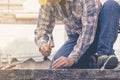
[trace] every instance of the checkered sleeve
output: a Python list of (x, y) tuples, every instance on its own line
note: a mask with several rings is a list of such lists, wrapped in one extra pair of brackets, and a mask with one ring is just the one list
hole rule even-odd
[(74, 48), (70, 55), (67, 57), (72, 58), (76, 63), (78, 60), (85, 52), (89, 47), (92, 42), (93, 42), (95, 35), (97, 26), (98, 16), (100, 9), (100, 2), (97, 0), (84, 0), (83, 4), (82, 23), (83, 27), (82, 28), (82, 33), (79, 37), (77, 41), (77, 43)]
[(52, 36), (52, 32), (55, 25), (55, 21), (54, 12), (53, 13), (54, 10), (51, 4), (49, 3), (45, 4), (47, 5), (41, 6), (39, 13), (38, 21), (37, 24), (37, 28), (35, 30), (35, 42), (38, 46), (39, 48), (41, 44), (47, 42), (49, 41), (47, 40), (51, 40), (50, 44), (51, 42), (51, 47), (55, 46), (54, 45), (53, 37)]

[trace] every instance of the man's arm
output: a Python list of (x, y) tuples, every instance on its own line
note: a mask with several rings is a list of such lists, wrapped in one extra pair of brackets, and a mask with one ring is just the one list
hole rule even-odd
[(96, 32), (97, 25), (99, 12), (101, 7), (100, 2), (97, 0), (91, 0), (87, 1), (89, 0), (84, 0), (83, 7), (83, 11), (82, 15), (83, 14), (82, 18), (82, 22), (83, 26), (82, 29), (82, 33), (79, 37), (77, 41), (76, 47), (75, 45), (73, 52), (72, 50), (72, 52), (69, 56), (68, 58), (72, 58), (76, 63), (78, 60), (85, 52), (89, 47), (92, 42), (93, 42)]
[(40, 46), (44, 43), (48, 43), (49, 40), (51, 40), (50, 44), (51, 42), (51, 45), (49, 46), (53, 47), (54, 45), (53, 40), (52, 33), (55, 23), (55, 19), (53, 11), (53, 8), (51, 4), (50, 3), (46, 3), (48, 4), (41, 6), (39, 13), (38, 21), (37, 26), (37, 28), (35, 30), (35, 41), (39, 48), (40, 48)]
[[(83, 26), (82, 29), (82, 33), (79, 37), (77, 41), (77, 43), (74, 48), (74, 49), (70, 55), (66, 58), (67, 57), (62, 56), (53, 62), (52, 67), (54, 69), (66, 67), (70, 67), (71, 66), (76, 62), (77, 62), (80, 57), (81, 57), (88, 48), (89, 46), (93, 41), (95, 36), (97, 25), (98, 17), (99, 13), (101, 6), (100, 8), (100, 3), (98, 2), (93, 2), (94, 0), (84, 0), (84, 4), (83, 2), (84, 6), (82, 7), (84, 7), (83, 11), (82, 22)], [(96, 1), (98, 0), (95, 0)]]

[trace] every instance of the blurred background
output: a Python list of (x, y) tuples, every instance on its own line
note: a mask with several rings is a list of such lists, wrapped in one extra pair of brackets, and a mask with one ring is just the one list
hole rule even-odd
[[(49, 64), (51, 59), (54, 54), (60, 47), (65, 42), (66, 38), (66, 34), (64, 30), (64, 25), (62, 24), (57, 23), (55, 28), (53, 32), (54, 38), (55, 46), (52, 51), (51, 55), (47, 61), (44, 61), (43, 56), (39, 53), (38, 48), (35, 43), (34, 40), (34, 31), (37, 25), (36, 26), (38, 14), (40, 6), (40, 5), (38, 2), (38, 0), (0, 0), (0, 67), (3, 69), (48, 69)], [(120, 54), (119, 56), (120, 48), (120, 35), (119, 33), (118, 38), (114, 46), (115, 52), (119, 60), (120, 60)]]
[(48, 69), (49, 64), (52, 57), (59, 47), (64, 43), (65, 35), (64, 28), (62, 24), (57, 24), (53, 33), (54, 35), (55, 46), (56, 45), (52, 51), (51, 56), (49, 56), (49, 60), (45, 61), (44, 62), (43, 56), (39, 53), (38, 48), (35, 43), (34, 40), (34, 31), (37, 26), (37, 19), (40, 6), (38, 0), (0, 0), (0, 65), (2, 68), (9, 69), (28, 69), (30, 68), (35, 69), (40, 68), (44, 69)]

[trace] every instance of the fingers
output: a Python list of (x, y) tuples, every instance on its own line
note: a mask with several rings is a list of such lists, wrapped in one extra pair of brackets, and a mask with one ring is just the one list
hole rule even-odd
[(49, 56), (51, 52), (52, 51), (41, 51), (41, 54), (44, 56)]
[(44, 44), (41, 46), (41, 50), (48, 51), (52, 50), (49, 48), (49, 44)]
[(65, 67), (67, 62), (66, 57), (62, 57), (64, 56), (61, 57), (54, 61), (52, 65), (52, 69), (62, 68)]
[(61, 56), (61, 57), (54, 61), (52, 65), (52, 69), (56, 69), (60, 68), (69, 67), (73, 65), (74, 64), (74, 60), (71, 58), (67, 58), (63, 56)]
[(51, 51), (47, 46), (48, 45), (41, 47), (41, 51), (45, 53)]
[(49, 48), (49, 45), (45, 43), (46, 44), (41, 45), (40, 49), (40, 53), (41, 52), (43, 56), (49, 56), (51, 52), (51, 48)]

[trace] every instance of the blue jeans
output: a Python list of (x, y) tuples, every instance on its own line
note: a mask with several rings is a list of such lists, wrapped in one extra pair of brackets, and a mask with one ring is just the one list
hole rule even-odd
[[(97, 51), (98, 55), (101, 55), (106, 54), (110, 55), (114, 54), (113, 45), (117, 37), (118, 33), (117, 34), (118, 30), (119, 21), (120, 13), (120, 6), (114, 1), (110, 0), (106, 2), (103, 6), (99, 15), (98, 25), (97, 30), (94, 41), (93, 42), (89, 47), (85, 53), (84, 52), (83, 56), (78, 60), (79, 61), (72, 66), (68, 68), (72, 69), (76, 69), (95, 68), (94, 62), (95, 63), (91, 56), (95, 54)], [(52, 62), (51, 63), (51, 64), (58, 58), (62, 56), (67, 57), (71, 53), (73, 49), (76, 44), (77, 40), (79, 36), (78, 34), (71, 34), (73, 35), (68, 35), (68, 39), (64, 44), (57, 52), (53, 58)], [(51, 66), (50, 64), (50, 68), (51, 70)], [(82, 27), (81, 25), (78, 26)]]
[(100, 26), (100, 31), (97, 50), (98, 55), (106, 54), (109, 55), (114, 55), (114, 52), (113, 45), (115, 42), (117, 38), (118, 34), (119, 23), (120, 17), (120, 7), (118, 3), (112, 0), (108, 0), (103, 6), (100, 14), (99, 21), (101, 23), (98, 23), (98, 26)]

